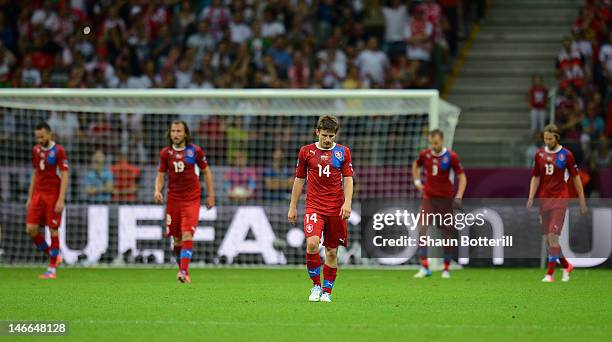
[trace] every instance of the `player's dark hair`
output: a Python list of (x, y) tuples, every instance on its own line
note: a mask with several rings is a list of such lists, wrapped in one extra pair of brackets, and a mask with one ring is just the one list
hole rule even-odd
[(36, 130), (40, 130), (43, 129), (47, 131), (47, 132), (51, 132), (52, 131), (50, 126), (45, 122), (41, 122), (37, 124), (35, 128)]
[(438, 136), (442, 139), (444, 139), (444, 135), (442, 131), (439, 129), (435, 129), (428, 133), (430, 137)]
[(550, 133), (554, 135), (556, 138), (558, 143), (560, 140), (560, 133), (558, 127), (554, 124), (548, 124), (548, 125), (544, 127), (544, 133)]
[(174, 120), (176, 121), (172, 121), (168, 128), (167, 133), (167, 139), (170, 147), (171, 145), (172, 147), (173, 143), (171, 137), (171, 129), (172, 125), (176, 125), (180, 124), (184, 126), (183, 127), (185, 131), (185, 144), (186, 146), (190, 144), (192, 139), (190, 131), (188, 126), (186, 122), (182, 120)]
[(317, 130), (321, 130), (330, 131), (336, 133), (339, 129), (340, 127), (338, 118), (334, 116), (330, 115), (324, 115), (319, 118), (317, 124)]

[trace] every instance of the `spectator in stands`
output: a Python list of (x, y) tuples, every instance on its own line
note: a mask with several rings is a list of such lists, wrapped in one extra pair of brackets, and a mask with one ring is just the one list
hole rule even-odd
[(599, 60), (604, 78), (608, 80), (608, 84), (612, 79), (612, 29), (608, 35), (607, 42), (600, 48), (599, 55)]
[(328, 39), (326, 43), (326, 49), (321, 51), (317, 55), (317, 59), (319, 67), (317, 72), (322, 79), (324, 88), (339, 88), (343, 79), (345, 78), (347, 69), (347, 58), (343, 51), (337, 49), (333, 39)]
[(542, 80), (540, 75), (537, 74), (532, 77), (532, 86), (528, 93), (528, 102), (530, 107), (531, 127), (531, 135), (538, 131), (542, 131), (547, 122), (547, 110), (546, 112), (548, 89), (542, 84)]
[(252, 35), (252, 31), (250, 27), (243, 21), (243, 13), (239, 12), (234, 15), (232, 22), (230, 23), (231, 37), (231, 41), (236, 44), (241, 45), (245, 43)]
[(0, 108), (0, 148), (3, 152), (10, 148), (14, 148), (15, 141), (16, 127), (15, 117), (14, 117), (9, 109), (4, 108)]
[(422, 62), (422, 67), (428, 69), (428, 64), (431, 59), (432, 44), (434, 29), (432, 24), (426, 19), (424, 8), (419, 8), (415, 11), (415, 15), (410, 20), (408, 25), (405, 26), (404, 37), (407, 44), (407, 56), (409, 60), (418, 60)]
[(187, 47), (195, 49), (197, 50), (196, 57), (197, 60), (201, 59), (205, 51), (212, 52), (215, 50), (217, 41), (214, 35), (209, 28), (209, 23), (206, 21), (200, 21), (197, 26), (197, 31), (189, 36), (186, 43)]
[(85, 200), (92, 203), (107, 203), (111, 201), (111, 196), (113, 192), (113, 175), (110, 169), (106, 164), (106, 158), (104, 152), (98, 149), (92, 156), (91, 167), (85, 174), (83, 181), (83, 187), (84, 191), (83, 195)]
[(110, 167), (113, 175), (113, 184), (114, 186), (112, 194), (112, 202), (136, 202), (139, 188), (138, 185), (138, 181), (141, 173), (141, 169), (135, 165), (130, 163), (127, 152), (121, 152), (115, 164)]
[(277, 20), (274, 14), (270, 8), (266, 8), (263, 13), (263, 20), (261, 23), (261, 35), (264, 37), (268, 37), (273, 38), (277, 36), (285, 34), (286, 30), (284, 24)]
[(47, 122), (52, 129), (58, 141), (65, 146), (70, 146), (71, 142), (75, 139), (82, 138), (83, 136), (80, 126), (78, 118), (76, 114), (62, 111), (53, 111), (49, 117)]
[(384, 84), (385, 77), (389, 67), (390, 67), (389, 61), (386, 54), (378, 48), (378, 40), (375, 36), (371, 36), (368, 40), (367, 46), (357, 57), (355, 64), (359, 67), (361, 79), (368, 79), (374, 84)]
[(284, 154), (282, 148), (278, 148), (273, 152), (272, 159), (272, 164), (264, 170), (264, 199), (271, 200), (289, 200), (294, 178), (291, 170), (286, 165), (284, 158)]
[(384, 49), (392, 59), (397, 55), (405, 53), (406, 45), (404, 38), (404, 30), (408, 23), (409, 15), (407, 6), (400, 0), (391, 0), (389, 6), (381, 6), (381, 0), (376, 1), (377, 9), (381, 11), (384, 18), (385, 27), (384, 40), (385, 45)]
[(279, 78), (283, 79), (283, 80), (288, 78), (288, 70), (292, 62), (292, 57), (286, 46), (286, 42), (284, 36), (280, 35), (274, 38), (273, 45), (265, 52), (271, 56), (274, 62)]
[(310, 69), (308, 65), (307, 61), (304, 60), (303, 53), (298, 50), (293, 53), (292, 61), (288, 71), (288, 74), (291, 88), (308, 88), (310, 84)]
[(240, 203), (252, 198), (254, 195), (256, 187), (256, 175), (254, 169), (247, 167), (247, 157), (245, 151), (237, 151), (234, 155), (234, 166), (224, 174), (224, 187), (229, 199), (233, 202)]
[(612, 151), (610, 148), (608, 140), (605, 135), (601, 135), (599, 139), (597, 149), (594, 158), (593, 157), (594, 163), (594, 168), (602, 170), (610, 166), (612, 159)]
[(347, 76), (342, 83), (342, 88), (345, 89), (359, 89), (363, 87), (363, 85), (361, 79), (359, 75), (359, 71), (357, 67), (353, 65), (352, 64), (349, 68), (348, 74)]

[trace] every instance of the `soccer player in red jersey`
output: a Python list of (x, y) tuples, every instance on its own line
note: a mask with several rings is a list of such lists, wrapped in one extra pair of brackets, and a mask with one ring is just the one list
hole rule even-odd
[[(444, 137), (442, 131), (435, 129), (430, 132), (428, 137), (430, 147), (419, 152), (418, 158), (412, 163), (412, 174), (415, 186), (423, 195), (421, 210), (422, 215), (433, 214), (439, 214), (443, 216), (448, 213), (453, 214), (453, 204), (459, 206), (467, 185), (467, 179), (457, 153), (444, 147)], [(427, 252), (427, 246), (421, 244), (418, 249), (422, 268), (413, 277), (420, 278), (431, 276)], [(442, 278), (450, 278), (449, 268), (452, 257), (452, 247), (444, 247), (444, 256)], [(448, 239), (452, 237), (453, 226), (443, 226), (442, 222), (438, 222), (444, 238)], [(427, 235), (427, 225), (419, 225), (419, 236)], [(459, 181), (458, 188), (453, 200), (455, 174)], [(425, 184), (421, 179), (421, 168), (424, 168)]]
[(199, 177), (201, 170), (203, 173), (207, 191), (206, 207), (211, 209), (215, 204), (213, 175), (208, 165), (203, 149), (191, 143), (191, 135), (187, 124), (183, 121), (173, 121), (170, 126), (167, 133), (169, 145), (160, 151), (160, 161), (156, 178), (154, 199), (156, 203), (163, 203), (163, 197), (162, 191), (164, 184), (166, 171), (168, 175), (168, 186), (166, 210), (166, 236), (173, 236), (173, 253), (179, 266), (177, 277), (178, 283), (191, 283), (188, 267), (192, 256), (193, 238), (199, 219), (201, 188)]
[(560, 145), (560, 135), (557, 127), (553, 124), (548, 124), (544, 130), (544, 137), (545, 147), (540, 149), (536, 154), (530, 185), (529, 196), (526, 206), (529, 210), (533, 205), (533, 200), (539, 188), (540, 191), (540, 218), (543, 232), (548, 244), (548, 270), (542, 282), (554, 282), (553, 278), (556, 262), (559, 261), (563, 269), (562, 281), (569, 281), (573, 267), (561, 253), (559, 238), (564, 224), (565, 214), (569, 200), (567, 181), (570, 177), (578, 195), (581, 214), (586, 214), (588, 210), (586, 203), (582, 184), (574, 157), (572, 152)]
[[(303, 146), (299, 152), (296, 172), (288, 215), (289, 222), (295, 225), (297, 221), (297, 205), (307, 177), (308, 181), (304, 219), (304, 231), (306, 238), (306, 264), (309, 275), (313, 283), (309, 300), (316, 301), (331, 302), (331, 294), (338, 268), (337, 257), (338, 246), (348, 246), (347, 220), (351, 213), (351, 209), (353, 189), (353, 174), (351, 154), (349, 148), (334, 142), (339, 129), (339, 120), (333, 116), (321, 116), (318, 121), (316, 131), (318, 142)], [(326, 250), (325, 263), (323, 267), (323, 284), (320, 277), (321, 259), (318, 252), (321, 236)]]
[[(46, 123), (39, 123), (35, 129), (35, 137), (37, 142), (32, 151), (32, 161), (34, 169), (29, 187), (27, 204), (26, 231), (31, 237), (37, 248), (49, 256), (48, 271), (40, 275), (40, 279), (56, 279), (56, 266), (61, 262), (58, 229), (60, 225), (63, 211), (65, 206), (65, 197), (69, 178), (68, 171), (69, 167), (66, 153), (63, 147), (52, 140), (53, 136), (50, 126)], [(44, 235), (44, 226), (49, 226), (51, 238), (51, 246), (47, 245)]]

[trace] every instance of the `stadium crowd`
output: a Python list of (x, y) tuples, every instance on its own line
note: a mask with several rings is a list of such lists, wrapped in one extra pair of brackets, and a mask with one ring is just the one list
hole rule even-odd
[(483, 15), (484, 0), (365, 1), (295, 0), (256, 1), (188, 0), (118, 0), (112, 1), (62, 0), (19, 1), (2, 0), (0, 18), (0, 87), (170, 88), (422, 88), (434, 85), (434, 53), (439, 50), (442, 56), (456, 54), (459, 24), (467, 20), (459, 14), (471, 11), (458, 9), (476, 3), (479, 17)]
[[(112, 1), (64, 0), (17, 1), (0, 0), (0, 87), (137, 88), (419, 88), (440, 87), (441, 65), (448, 64), (457, 50), (457, 39), (466, 35), (472, 23), (484, 17), (484, 0), (433, 0), (409, 1), (391, 0), (353, 1), (307, 0), (230, 0), (118, 0)], [(169, 115), (123, 114), (119, 115), (46, 112), (0, 110), (0, 145), (17, 144), (23, 163), (29, 159), (28, 147), (33, 143), (30, 133), (37, 121), (48, 121), (60, 143), (66, 146), (72, 163), (87, 166), (72, 183), (73, 196), (89, 202), (133, 201), (146, 170), (157, 162), (159, 149), (166, 144), (165, 131), (168, 122), (176, 118)], [(204, 145), (212, 164), (225, 167), (222, 187), (231, 200), (239, 202), (249, 198), (285, 199), (289, 190), (287, 165), (293, 165), (295, 149), (311, 135), (315, 118), (182, 116), (191, 128), (196, 143)], [(344, 139), (358, 150), (360, 142), (351, 138), (367, 129), (376, 128), (380, 134), (364, 144), (388, 151), (378, 157), (396, 161), (404, 149), (402, 138), (409, 131), (421, 132), (422, 120), (398, 122), (383, 117), (370, 120), (352, 120), (348, 129), (343, 127)], [(253, 139), (261, 142), (254, 146)]]
[[(610, 144), (612, 133), (612, 2), (608, 0), (586, 0), (571, 28), (571, 35), (562, 39), (560, 51), (556, 59), (555, 67), (557, 95), (555, 104), (555, 122), (562, 132), (565, 145), (572, 146), (580, 166), (584, 169), (583, 182), (601, 170), (607, 168), (612, 160), (612, 151)], [(542, 135), (532, 117), (532, 129), (537, 141), (541, 141)], [(530, 93), (546, 90), (536, 78), (540, 77), (534, 77), (534, 86)], [(594, 181), (600, 177), (592, 177)]]

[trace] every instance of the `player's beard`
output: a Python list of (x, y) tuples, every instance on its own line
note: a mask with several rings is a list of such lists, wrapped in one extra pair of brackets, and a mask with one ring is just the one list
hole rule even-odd
[(178, 141), (178, 143), (173, 140), (173, 147), (179, 147), (177, 148), (184, 147), (185, 145), (185, 139), (182, 139)]

